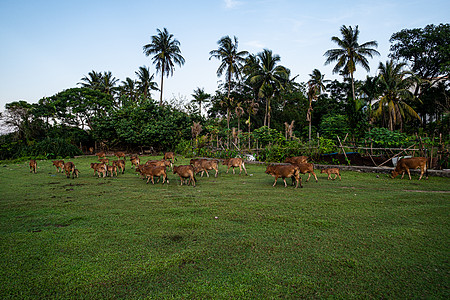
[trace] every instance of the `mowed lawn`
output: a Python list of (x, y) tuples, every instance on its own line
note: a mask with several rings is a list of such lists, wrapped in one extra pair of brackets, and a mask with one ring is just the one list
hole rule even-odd
[[(51, 161), (38, 161), (38, 174), (29, 173), (28, 162), (18, 163), (3, 162), (0, 166), (0, 299), (46, 298), (99, 299), (121, 298), (138, 299), (185, 298), (190, 299), (346, 298), (407, 299), (420, 298), (449, 299), (449, 252), (450, 179), (435, 177), (424, 180), (391, 179), (384, 175), (343, 171), (341, 180), (332, 181), (318, 171), (319, 182), (303, 180), (304, 189), (285, 188), (281, 180), (272, 188), (273, 178), (265, 173), (265, 165), (247, 164), (249, 176), (225, 174), (225, 166), (221, 165), (218, 178), (197, 176), (197, 187), (181, 185), (177, 176), (169, 171), (169, 184), (146, 184), (127, 163), (126, 172), (115, 178), (96, 178), (89, 166), (97, 157), (71, 159), (81, 172), (80, 178), (68, 179), (54, 168)], [(189, 159), (179, 158), (175, 165), (188, 164)]]

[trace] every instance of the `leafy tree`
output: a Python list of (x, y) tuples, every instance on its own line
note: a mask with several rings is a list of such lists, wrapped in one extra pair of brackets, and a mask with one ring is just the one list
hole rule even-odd
[(348, 27), (343, 25), (340, 30), (343, 37), (341, 40), (339, 37), (333, 36), (331, 40), (337, 44), (339, 48), (327, 50), (324, 55), (327, 57), (325, 64), (326, 65), (337, 62), (333, 69), (333, 73), (337, 73), (342, 70), (344, 74), (350, 75), (352, 90), (352, 98), (356, 100), (354, 82), (354, 74), (357, 64), (361, 65), (365, 70), (369, 71), (370, 69), (367, 57), (373, 58), (374, 55), (380, 55), (378, 51), (374, 50), (373, 47), (377, 47), (378, 45), (376, 41), (371, 41), (359, 44), (358, 40), (359, 36), (358, 24), (354, 29), (350, 26)]
[(271, 98), (285, 88), (289, 80), (290, 71), (283, 66), (277, 65), (281, 59), (279, 55), (273, 54), (271, 50), (265, 49), (263, 51), (257, 54), (258, 65), (254, 67), (250, 76), (250, 84), (258, 90), (258, 94), (260, 98), (266, 98), (266, 113), (264, 121), (264, 126), (268, 126), (270, 129), (271, 105)]
[(396, 64), (391, 60), (384, 64), (380, 62), (379, 69), (379, 81), (382, 92), (382, 95), (380, 99), (377, 103), (377, 108), (375, 114), (376, 117), (384, 116), (387, 120), (389, 130), (394, 130), (396, 125), (400, 125), (401, 130), (404, 122), (408, 118), (416, 118), (420, 120), (420, 118), (414, 110), (407, 102), (414, 99), (414, 96), (411, 89), (417, 81), (411, 72), (404, 69), (406, 63), (400, 63)]
[(152, 59), (154, 64), (156, 65), (156, 70), (161, 73), (160, 96), (160, 105), (162, 105), (163, 93), (163, 79), (166, 74), (167, 78), (169, 75), (173, 76), (173, 72), (176, 64), (180, 66), (184, 65), (185, 61), (184, 57), (181, 55), (180, 44), (178, 40), (174, 38), (173, 34), (170, 34), (165, 27), (163, 30), (157, 29), (157, 35), (152, 36), (151, 39), (152, 39), (151, 43), (143, 46), (144, 54), (147, 56), (154, 55)]
[[(245, 56), (249, 53), (246, 51), (238, 51), (238, 40), (235, 36), (233, 40), (228, 36), (223, 36), (218, 42), (219, 47), (215, 50), (210, 51), (210, 58), (208, 59), (214, 58), (219, 59), (221, 63), (217, 71), (217, 76), (220, 77), (225, 73), (226, 77), (227, 87), (227, 103), (231, 101), (230, 97), (231, 91), (231, 82), (233, 77), (240, 78), (241, 71), (242, 65), (245, 61)], [(230, 129), (229, 123), (230, 117), (230, 111), (231, 107), (227, 107), (227, 128)]]

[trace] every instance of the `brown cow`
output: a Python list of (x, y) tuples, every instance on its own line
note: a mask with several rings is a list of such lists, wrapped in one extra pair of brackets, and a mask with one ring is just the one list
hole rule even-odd
[(106, 170), (106, 164), (102, 163), (91, 163), (90, 166), (94, 171), (94, 177), (97, 174), (98, 170), (100, 167), (104, 167)]
[(62, 160), (55, 160), (57, 161), (52, 161), (53, 164), (56, 168), (58, 173), (63, 171), (64, 165), (64, 161)]
[(308, 156), (297, 156), (295, 157), (289, 157), (285, 159), (285, 163), (298, 164), (307, 163)]
[(96, 153), (96, 155), (99, 159), (102, 158), (106, 157), (106, 153), (103, 151)]
[(314, 171), (314, 164), (310, 163), (302, 163), (300, 164), (296, 164), (299, 168), (300, 173), (303, 174), (309, 173), (309, 175), (306, 181), (307, 182), (308, 182), (312, 174), (315, 178), (316, 182), (318, 182), (317, 176), (316, 175)]
[(67, 178), (70, 178), (71, 173), (72, 174), (72, 178), (74, 178), (75, 174), (74, 176), (75, 165), (71, 162), (66, 162), (64, 165), (65, 175), (66, 173)]
[(100, 159), (99, 157), (99, 160), (100, 162), (105, 164), (109, 164), (109, 159), (108, 158)]
[(114, 153), (114, 157), (115, 155), (119, 160), (122, 156), (125, 161), (125, 158), (126, 154), (123, 152), (118, 151)]
[(228, 174), (228, 172), (231, 166), (233, 169), (233, 174), (235, 174), (235, 172), (234, 168), (239, 167), (240, 169), (240, 173), (239, 173), (240, 175), (242, 171), (242, 167), (244, 170), (246, 175), (248, 175), (245, 167), (244, 160), (241, 158), (232, 158), (228, 159), (225, 159), (223, 163), (224, 166), (225, 164), (228, 168), (226, 173)]
[(79, 173), (81, 173), (78, 169), (74, 169), (73, 174), (76, 175), (74, 176), (78, 178), (79, 177)]
[(123, 160), (118, 160), (116, 161), (112, 161), (112, 165), (118, 167), (116, 168), (120, 169), (122, 174), (124, 174), (125, 168), (125, 161)]
[(281, 177), (284, 182), (286, 188), (287, 184), (285, 178), (292, 178), (293, 182), (295, 181), (296, 183), (295, 188), (297, 188), (300, 182), (300, 186), (302, 189), (302, 178), (299, 176), (300, 172), (299, 167), (296, 165), (268, 165), (266, 171), (264, 172), (275, 177), (275, 181), (273, 185), (274, 188), (275, 186), (278, 178)]
[(208, 178), (209, 176), (208, 170), (214, 170), (216, 171), (215, 175), (216, 179), (218, 175), (218, 161), (216, 160), (212, 160), (202, 159), (194, 162), (194, 167), (196, 175), (197, 174), (202, 171), (201, 176), (202, 178), (205, 171), (207, 175)]
[[(341, 179), (340, 170), (337, 168), (326, 168), (321, 170), (321, 173), (325, 173), (328, 174), (328, 180), (330, 179), (335, 180), (338, 176), (341, 181)], [(335, 174), (335, 177), (333, 178), (331, 178), (331, 174)]]
[(145, 166), (160, 166), (169, 167), (171, 164), (171, 162), (163, 159), (164, 160), (150, 160), (146, 162)]
[(132, 164), (132, 166), (136, 167), (139, 166), (140, 162), (140, 158), (136, 156), (132, 156), (131, 158), (130, 156), (130, 160)]
[(30, 171), (31, 172), (33, 173), (37, 173), (37, 164), (36, 160), (32, 159), (31, 159), (29, 163)]
[(162, 159), (167, 160), (171, 160), (172, 164), (173, 164), (175, 159), (175, 155), (174, 152), (167, 152), (165, 153), (164, 154), (164, 158)]
[(163, 184), (167, 181), (168, 184), (169, 182), (166, 171), (166, 167), (162, 166), (155, 166), (149, 165), (151, 166), (138, 166), (140, 167), (136, 169), (136, 171), (141, 173), (142, 176), (147, 177), (147, 183), (146, 181), (147, 184), (151, 178), (152, 184), (154, 184), (154, 177), (158, 177), (158, 183), (161, 176), (163, 179)]
[(116, 177), (117, 177), (117, 166), (113, 164), (114, 165), (109, 166), (108, 164), (107, 168), (107, 172), (111, 178), (112, 176), (113, 178), (114, 172)]
[(103, 176), (101, 177), (106, 177), (107, 175), (107, 165), (103, 164), (99, 164), (96, 170), (97, 173), (99, 178), (100, 178), (102, 174)]
[(183, 185), (183, 179), (185, 179), (189, 178), (189, 180), (187, 183), (188, 186), (191, 181), (192, 183), (192, 184), (195, 188), (195, 184), (196, 180), (194, 176), (194, 167), (190, 165), (182, 165), (180, 166), (174, 166), (173, 169), (173, 174), (178, 174), (180, 178), (181, 182), (181, 185)]
[(423, 157), (414, 157), (412, 158), (404, 158), (399, 161), (398, 162), (396, 166), (396, 167), (392, 173), (392, 178), (394, 178), (400, 174), (402, 174), (401, 180), (403, 178), (406, 170), (407, 174), (408, 172), (409, 180), (411, 180), (410, 169), (421, 169), (421, 173), (419, 179), (420, 181), (424, 173), (426, 173), (426, 179), (428, 179), (427, 160), (427, 158)]

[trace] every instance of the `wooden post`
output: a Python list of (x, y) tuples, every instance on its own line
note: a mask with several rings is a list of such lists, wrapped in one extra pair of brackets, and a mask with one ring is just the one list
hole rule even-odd
[[(337, 136), (339, 143), (345, 157), (348, 165), (349, 163), (350, 165), (350, 161), (349, 161), (347, 156), (345, 152), (345, 150), (343, 146), (339, 137), (340, 136)], [(348, 133), (347, 134), (348, 136)]]

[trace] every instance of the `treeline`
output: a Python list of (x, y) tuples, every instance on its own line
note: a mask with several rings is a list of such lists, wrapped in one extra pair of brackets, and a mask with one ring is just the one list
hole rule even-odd
[[(341, 26), (342, 37), (332, 37), (339, 47), (325, 52), (326, 64), (335, 64), (334, 71), (342, 75), (342, 80), (329, 80), (317, 69), (313, 70), (307, 82), (297, 83), (289, 68), (280, 64), (281, 57), (267, 49), (255, 54), (239, 50), (237, 37), (225, 36), (218, 41), (218, 48), (210, 52), (210, 58), (219, 60), (217, 76), (226, 78), (212, 95), (197, 86), (189, 99), (155, 100), (151, 94), (160, 89), (148, 67), (142, 66), (135, 72), (136, 80), (129, 77), (120, 82), (109, 72), (90, 71), (78, 84), (82, 87), (70, 88), (32, 104), (22, 101), (8, 103), (1, 117), (2, 122), (11, 132), (1, 136), (0, 159), (36, 156), (52, 158), (74, 155), (94, 149), (120, 149), (130, 151), (148, 150), (161, 151), (210, 146), (231, 150), (270, 145), (285, 145), (295, 141), (291, 148), (310, 143), (319, 144), (316, 137), (320, 136), (324, 145), (332, 145), (337, 136), (350, 135), (354, 141), (372, 139), (369, 133), (376, 127), (405, 137), (417, 134), (448, 140), (450, 129), (449, 75), (450, 67), (450, 24), (440, 24), (418, 29), (406, 29), (392, 35), (390, 60), (379, 63), (377, 75), (358, 82), (353, 76), (357, 65), (368, 70), (368, 59), (378, 55), (375, 41), (358, 43), (359, 28)], [(159, 32), (143, 50), (146, 55), (156, 54), (153, 60), (163, 79), (168, 74), (159, 69), (161, 65), (184, 64), (179, 42), (165, 30)], [(167, 56), (161, 64), (154, 60), (162, 57), (158, 51)], [(387, 143), (392, 143), (385, 131), (381, 131)], [(170, 51), (160, 48), (166, 44), (171, 45)]]

